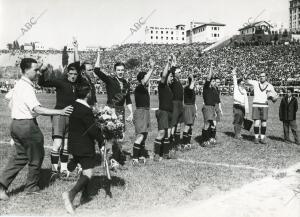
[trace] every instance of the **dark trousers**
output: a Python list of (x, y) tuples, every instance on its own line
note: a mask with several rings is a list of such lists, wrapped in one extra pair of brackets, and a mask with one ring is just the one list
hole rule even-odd
[(44, 139), (42, 133), (39, 128), (35, 119), (29, 120), (13, 120), (11, 126), (11, 135), (15, 143), (15, 152), (10, 158), (5, 168), (0, 177), (0, 183), (7, 189), (19, 172), (21, 170), (28, 164), (28, 173), (27, 178), (26, 185), (25, 189), (29, 192), (39, 190), (38, 185), (40, 171), (44, 156), (44, 149), (43, 145), (44, 143)]
[(297, 128), (296, 120), (292, 120), (294, 121), (283, 121), (284, 137), (285, 140), (289, 140), (290, 139), (289, 134), (289, 130), (291, 127), (291, 130), (293, 134), (295, 139), (295, 143), (299, 143), (299, 139), (298, 135)]

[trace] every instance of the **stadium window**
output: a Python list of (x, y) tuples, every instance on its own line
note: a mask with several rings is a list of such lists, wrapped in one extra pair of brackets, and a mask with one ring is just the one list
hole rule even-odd
[(162, 41), (163, 40), (163, 36), (161, 36)]
[(173, 40), (173, 37), (171, 37), (171, 40)]
[(184, 35), (184, 32), (182, 32), (182, 35)]
[(153, 34), (153, 31), (151, 29), (151, 34)]
[(214, 37), (217, 37), (217, 34), (214, 34)]
[(168, 34), (168, 31), (166, 31), (166, 34)]
[(153, 36), (151, 36), (151, 39), (153, 39)]
[(163, 31), (161, 31), (161, 34), (163, 34)]
[(156, 39), (158, 39), (158, 36), (156, 36)]
[(213, 27), (211, 27), (212, 29), (213, 31)]
[(171, 31), (171, 34), (173, 34), (173, 31)]
[(168, 40), (168, 37), (166, 37), (166, 40)]
[(184, 38), (181, 39), (184, 41)]
[(158, 34), (158, 31), (156, 31), (156, 34)]

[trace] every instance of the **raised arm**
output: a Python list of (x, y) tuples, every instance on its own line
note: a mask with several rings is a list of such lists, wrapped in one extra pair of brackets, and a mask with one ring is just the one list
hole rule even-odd
[(210, 67), (209, 73), (206, 79), (208, 81), (210, 81), (213, 75), (213, 65), (211, 62)]
[(147, 83), (150, 78), (152, 73), (153, 73), (154, 69), (155, 63), (153, 59), (150, 59), (149, 62), (150, 64), (150, 68), (146, 75), (144, 77), (141, 82), (143, 85)]
[(100, 70), (100, 50), (98, 50), (97, 53), (97, 57), (95, 65), (94, 72), (100, 79), (106, 83), (108, 81), (108, 77), (109, 77), (107, 74)]
[(238, 84), (237, 83), (237, 78), (236, 74), (237, 76), (236, 70), (237, 72), (236, 66), (232, 71), (233, 83), (235, 88)]
[(162, 75), (161, 78), (161, 83), (165, 83), (166, 82), (169, 75), (171, 73), (175, 72), (176, 66), (177, 64), (175, 55), (171, 54), (168, 58), (168, 61), (166, 65)]
[(193, 90), (195, 87), (195, 82), (193, 74), (191, 77), (191, 83), (189, 87), (189, 89)]
[(38, 79), (38, 85), (42, 87), (60, 87), (61, 85), (61, 79), (56, 78), (54, 79), (45, 79), (45, 74), (49, 75), (48, 76), (48, 78), (50, 74), (54, 73), (53, 67), (49, 64), (47, 65), (45, 65), (41, 66), (40, 71), (40, 73)]
[(80, 60), (78, 48), (78, 43), (75, 37), (73, 37), (73, 41), (74, 51), (74, 62), (80, 62)]

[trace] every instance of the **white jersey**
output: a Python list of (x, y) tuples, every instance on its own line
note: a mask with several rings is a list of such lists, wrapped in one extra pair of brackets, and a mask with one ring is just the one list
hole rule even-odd
[(248, 83), (254, 87), (254, 91), (253, 106), (251, 107), (268, 107), (268, 93), (275, 92), (273, 85), (267, 82), (266, 82), (263, 84), (262, 85), (259, 81), (253, 80), (249, 80)]
[(233, 96), (234, 100), (234, 104), (238, 104), (244, 106), (245, 108), (245, 112), (248, 113), (249, 113), (249, 106), (247, 92), (244, 88), (239, 88), (238, 83), (237, 85), (237, 80), (236, 76), (233, 76), (234, 88), (234, 92)]

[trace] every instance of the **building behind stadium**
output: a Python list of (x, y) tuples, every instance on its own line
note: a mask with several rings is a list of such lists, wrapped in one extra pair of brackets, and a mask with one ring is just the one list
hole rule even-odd
[(290, 14), (290, 30), (293, 34), (294, 33), (300, 34), (300, 0), (291, 0), (290, 2), (290, 6), (289, 10)]
[(158, 44), (175, 44), (192, 43), (196, 42), (201, 43), (213, 43), (218, 41), (224, 37), (224, 29), (226, 25), (221, 23), (213, 22), (206, 23), (202, 22), (190, 22), (190, 29), (186, 29), (186, 26), (182, 24), (174, 26), (175, 28), (166, 27), (148, 26), (145, 28), (145, 43)]
[(185, 25), (180, 24), (175, 27), (176, 28), (164, 27), (146, 26), (145, 31), (145, 41), (146, 43), (159, 44), (179, 44), (186, 43), (186, 38)]
[(196, 42), (201, 43), (213, 43), (217, 42), (224, 37), (224, 30), (226, 25), (221, 23), (215, 22), (203, 23), (205, 22), (191, 22), (190, 25), (190, 29), (186, 31), (187, 43), (192, 43)]

